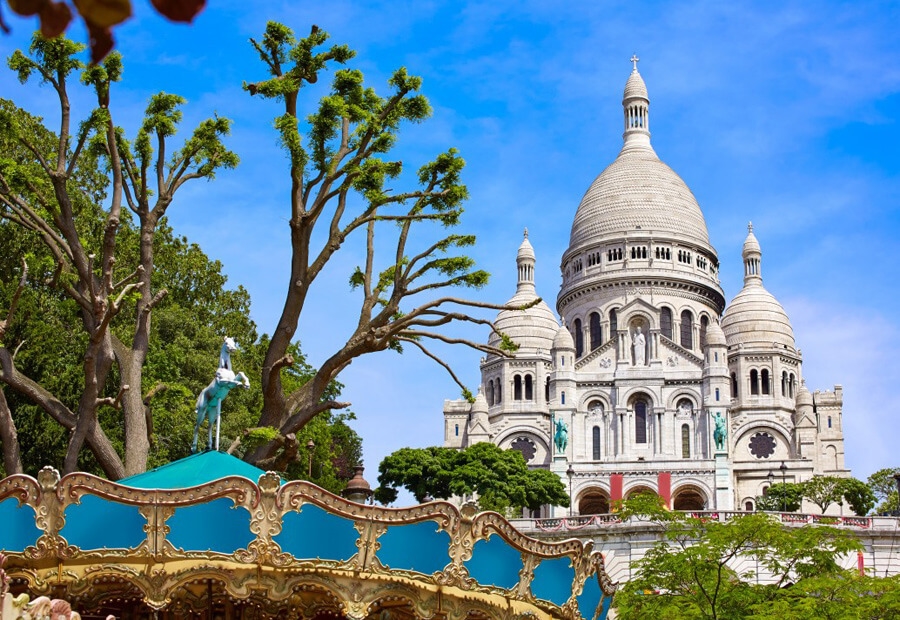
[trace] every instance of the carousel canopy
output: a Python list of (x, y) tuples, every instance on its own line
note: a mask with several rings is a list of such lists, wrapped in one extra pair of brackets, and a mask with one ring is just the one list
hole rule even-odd
[(145, 472), (118, 481), (120, 485), (143, 489), (167, 489), (188, 488), (232, 476), (240, 476), (252, 481), (258, 480), (266, 472), (250, 464), (227, 453), (216, 451), (207, 451), (192, 455)]

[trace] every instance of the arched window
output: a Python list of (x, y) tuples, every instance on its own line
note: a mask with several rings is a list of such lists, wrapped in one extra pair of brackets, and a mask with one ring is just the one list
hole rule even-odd
[(671, 340), (673, 339), (673, 322), (672, 311), (667, 307), (663, 307), (660, 312), (660, 330), (662, 335)]
[(731, 398), (738, 398), (738, 381), (735, 373), (731, 373)]
[(609, 311), (610, 331), (609, 338), (612, 340), (617, 338), (617, 333), (618, 329), (617, 324), (617, 311), (614, 309)]
[(499, 378), (498, 378), (495, 385), (495, 403), (499, 405), (502, 401), (502, 384)]
[(550, 398), (550, 380), (548, 376), (545, 381), (545, 402), (549, 404)]
[(647, 405), (645, 401), (640, 400), (635, 402), (634, 406), (635, 420), (635, 442), (641, 444), (647, 444)]
[(458, 436), (459, 434), (459, 424), (456, 424), (455, 427), (455, 436)]
[(832, 418), (833, 417), (829, 416), (827, 418), (827, 425), (829, 429), (832, 428)]
[(682, 457), (682, 458), (689, 459), (691, 455), (690, 444), (690, 429), (688, 424), (683, 424), (681, 428)]
[(788, 386), (789, 392), (789, 397), (793, 398), (794, 396), (795, 380), (794, 374), (792, 372), (789, 376), (789, 382)]
[(522, 400), (522, 379), (520, 375), (515, 375), (514, 380), (514, 397), (513, 395), (514, 400)]
[(582, 321), (579, 319), (575, 319), (574, 324), (574, 336), (576, 352), (576, 358), (580, 358), (583, 354), (584, 344), (584, 340), (582, 326)]
[(561, 392), (561, 405), (565, 405), (565, 391)]
[(595, 312), (590, 314), (589, 320), (590, 336), (590, 347), (592, 351), (602, 345), (602, 333), (601, 322), (599, 313)]
[(758, 370), (754, 369), (750, 371), (750, 391), (751, 395), (759, 395), (759, 387)]
[(600, 426), (594, 426), (592, 430), (592, 457), (594, 461), (601, 459)]
[(719, 388), (715, 388), (715, 399), (716, 401), (720, 401), (720, 390)]
[(531, 375), (525, 375), (525, 400), (529, 401), (533, 400), (533, 380)]
[(745, 502), (745, 509), (748, 513), (753, 511), (753, 503), (750, 499)]
[(787, 397), (787, 375), (786, 371), (782, 371), (781, 386), (781, 392), (783, 397)]
[(767, 395), (770, 393), (769, 378), (769, 373), (768, 369), (763, 369), (761, 372), (761, 386), (763, 395)]
[(692, 326), (693, 318), (692, 313), (688, 310), (684, 310), (681, 314), (680, 339), (681, 346), (690, 350), (693, 348)]
[(709, 322), (708, 316), (703, 315), (700, 319), (700, 328), (699, 333), (700, 345), (701, 349), (706, 347), (707, 343), (707, 330)]
[(491, 406), (494, 404), (494, 383), (491, 379), (488, 384), (487, 397), (488, 405)]

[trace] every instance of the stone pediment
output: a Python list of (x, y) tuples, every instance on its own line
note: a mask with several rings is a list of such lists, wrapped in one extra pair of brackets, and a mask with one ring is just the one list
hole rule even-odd
[[(592, 369), (601, 372), (605, 370), (614, 370), (616, 357), (615, 343), (615, 339), (611, 339), (602, 345), (576, 361), (575, 367), (577, 371)], [(610, 360), (605, 365), (604, 360)]]
[(658, 308), (652, 305), (641, 297), (636, 297), (618, 310), (618, 315), (623, 321), (621, 325), (625, 327), (633, 314), (649, 314), (652, 316), (657, 316), (659, 312)]
[(704, 363), (703, 358), (688, 350), (660, 334), (659, 340), (660, 344), (659, 356), (666, 368), (676, 368), (680, 365), (690, 365), (701, 369)]

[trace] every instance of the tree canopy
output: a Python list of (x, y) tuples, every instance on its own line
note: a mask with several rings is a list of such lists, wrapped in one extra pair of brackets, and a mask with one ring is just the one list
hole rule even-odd
[[(650, 618), (676, 619), (699, 618), (717, 620), (755, 617), (757, 611), (768, 612), (772, 603), (812, 579), (849, 579), (849, 575), (841, 569), (837, 561), (840, 555), (860, 549), (861, 545), (852, 535), (834, 528), (817, 526), (787, 527), (763, 512), (736, 516), (725, 522), (702, 520), (652, 507), (648, 510), (645, 502), (634, 508), (664, 525), (666, 537), (633, 565), (634, 577), (622, 585), (614, 600), (619, 619), (626, 620)], [(772, 577), (761, 584), (757, 582), (757, 565)], [(628, 512), (630, 499), (622, 507)], [(797, 616), (785, 613), (782, 618)]]
[(867, 480), (867, 484), (872, 491), (878, 504), (876, 511), (880, 513), (886, 513), (898, 510), (897, 491), (897, 483), (894, 475), (900, 473), (900, 468), (893, 467), (891, 468), (883, 468), (870, 475)]
[(481, 442), (460, 450), (442, 447), (416, 448), (403, 448), (385, 457), (379, 465), (379, 484), (375, 497), (384, 504), (396, 501), (398, 487), (407, 488), (419, 502), (431, 499), (448, 499), (454, 496), (475, 499), (481, 509), (509, 513), (520, 511), (524, 508), (535, 510), (545, 505), (569, 506), (569, 499), (565, 487), (557, 475), (545, 469), (529, 469), (522, 454), (515, 450), (504, 450), (491, 443)]
[[(459, 344), (502, 356), (516, 347), (506, 337), (498, 348), (444, 333), (439, 329), (461, 321), (491, 327), (491, 322), (465, 313), (468, 308), (502, 309), (506, 307), (472, 301), (451, 294), (457, 288), (480, 288), (489, 276), (461, 251), (475, 242), (473, 235), (445, 232), (459, 224), (468, 192), (460, 177), (465, 163), (453, 147), (422, 164), (414, 175), (406, 173), (406, 164), (389, 156), (404, 126), (426, 120), (432, 109), (420, 91), (421, 79), (400, 68), (390, 77), (386, 96), (367, 86), (358, 68), (336, 68), (329, 88), (305, 117), (301, 108), (310, 103), (300, 96), (318, 82), (324, 73), (352, 60), (355, 54), (347, 45), (324, 46), (329, 36), (315, 25), (304, 39), (285, 26), (271, 21), (260, 40), (250, 39), (266, 75), (262, 80), (243, 84), (250, 95), (278, 101), (282, 112), (274, 120), (278, 140), (288, 158), (289, 195), (285, 197), (291, 244), (290, 270), (282, 313), (273, 331), (262, 369), (263, 408), (257, 426), (277, 430), (277, 438), (251, 452), (248, 458), (253, 463), (276, 456), (283, 438), (295, 433), (322, 411), (344, 408), (349, 404), (324, 397), (325, 389), (356, 358), (371, 353), (413, 347), (448, 370), (468, 397), (472, 396), (433, 349), (432, 343)], [(365, 261), (347, 274), (349, 287), (359, 294), (358, 321), (349, 327), (350, 335), (324, 359), (312, 379), (292, 393), (285, 389), (281, 371), (295, 362), (288, 349), (296, 333), (306, 303), (325, 267), (350, 238), (365, 246)], [(424, 235), (440, 230), (437, 237), (427, 241)]]

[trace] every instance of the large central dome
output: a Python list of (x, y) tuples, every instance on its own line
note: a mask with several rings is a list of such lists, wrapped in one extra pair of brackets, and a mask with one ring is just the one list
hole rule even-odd
[(623, 99), (625, 118), (624, 146), (616, 159), (591, 184), (580, 203), (571, 228), (570, 250), (591, 243), (622, 237), (622, 233), (631, 233), (638, 230), (658, 238), (668, 238), (698, 245), (712, 252), (705, 220), (695, 197), (681, 178), (657, 156), (650, 143), (649, 118), (649, 100), (645, 83), (635, 67), (626, 84)]
[(638, 230), (693, 242), (706, 247), (710, 246), (707, 228), (702, 212), (692, 193), (681, 178), (668, 166), (661, 162), (649, 144), (641, 148), (624, 148), (616, 159), (594, 181), (585, 194), (577, 210), (571, 230), (570, 247), (615, 236), (620, 237), (623, 232)]

